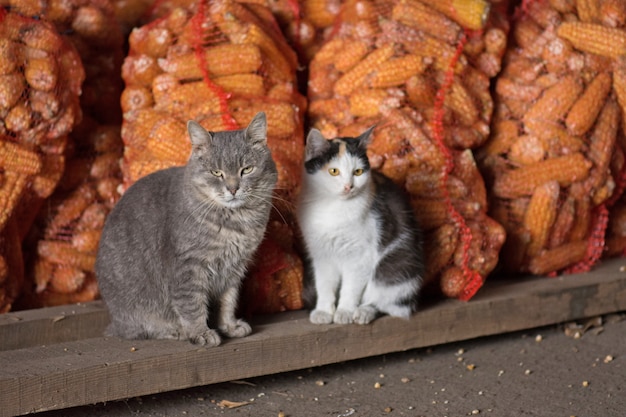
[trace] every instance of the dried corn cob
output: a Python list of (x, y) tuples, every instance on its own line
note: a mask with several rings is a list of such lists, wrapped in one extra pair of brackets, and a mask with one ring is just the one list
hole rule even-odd
[(238, 94), (246, 96), (260, 97), (266, 94), (263, 77), (259, 75), (250, 73), (244, 73), (240, 74), (236, 74), (212, 78), (212, 81), (217, 85), (232, 94)]
[(410, 78), (423, 72), (426, 66), (423, 58), (415, 55), (407, 55), (399, 58), (393, 58), (382, 64), (379, 68), (368, 81), (368, 85), (374, 88), (382, 88), (398, 86), (405, 83)]
[(511, 162), (515, 165), (530, 165), (542, 161), (547, 153), (543, 142), (537, 137), (529, 135), (521, 135), (512, 143), (507, 156), (510, 162)]
[(66, 242), (42, 240), (38, 242), (37, 251), (38, 255), (53, 263), (75, 267), (85, 271), (93, 271), (94, 269), (96, 255), (85, 254), (73, 248), (71, 243)]
[(529, 240), (526, 251), (528, 256), (535, 256), (541, 249), (546, 248), (552, 226), (557, 216), (556, 212), (560, 191), (559, 183), (555, 181), (549, 181), (547, 183), (537, 186), (530, 199), (524, 218), (524, 227), (529, 236)]
[(558, 211), (550, 236), (548, 244), (548, 248), (552, 249), (562, 245), (568, 240), (572, 227), (575, 221), (575, 208), (576, 206), (575, 201), (571, 196), (566, 198), (564, 202), (559, 206)]
[[(386, 102), (391, 104), (392, 99), (388, 95), (387, 91), (383, 89), (364, 89), (351, 94), (349, 100), (349, 110), (352, 115), (356, 117), (370, 117), (377, 116), (380, 112), (382, 107)], [(399, 107), (399, 102), (398, 104), (394, 107)]]
[(333, 0), (303, 0), (302, 5), (302, 13), (318, 28), (326, 28), (331, 26), (336, 16), (338, 15), (340, 7), (340, 2)]
[(76, 292), (84, 283), (86, 276), (85, 272), (75, 267), (62, 265), (58, 265), (54, 270), (48, 285), (52, 291), (64, 294), (70, 294)]
[(417, 0), (402, 0), (393, 6), (391, 18), (406, 25), (427, 33), (448, 43), (453, 44), (457, 41), (462, 29), (457, 24), (441, 13)]
[(353, 68), (341, 76), (334, 85), (335, 94), (347, 96), (364, 83), (368, 75), (379, 68), (380, 65), (392, 57), (394, 52), (392, 44), (386, 44), (383, 47), (376, 49), (370, 53), (359, 63)]
[(511, 120), (503, 120), (501, 121), (494, 122), (492, 129), (492, 133), (489, 140), (481, 150), (480, 149), (481, 154), (490, 155), (504, 154), (508, 151), (518, 136), (520, 127), (518, 122)]
[(563, 188), (577, 181), (584, 180), (588, 175), (592, 164), (580, 153), (576, 153), (542, 161), (532, 165), (524, 166), (520, 168), (507, 171), (500, 176), (496, 178), (493, 188), (494, 194), (501, 198), (514, 198), (526, 195), (531, 195), (534, 191), (536, 187), (549, 181), (556, 180)]
[(0, 183), (0, 231), (5, 225), (14, 210), (23, 194), (28, 180), (28, 176), (11, 171), (5, 171), (3, 180)]
[(474, 102), (473, 97), (468, 92), (464, 86), (460, 78), (456, 77), (450, 87), (450, 88), (445, 97), (444, 105), (445, 105), (454, 111), (460, 122), (464, 126), (471, 126), (479, 120), (479, 112), (478, 108)]
[(148, 88), (140, 86), (127, 86), (122, 93), (120, 100), (121, 106), (123, 113), (133, 110), (148, 108), (154, 106), (154, 101), (152, 93)]
[(606, 72), (602, 72), (595, 77), (587, 87), (584, 92), (572, 107), (569, 112), (565, 121), (568, 130), (574, 135), (582, 135), (590, 129), (601, 110), (608, 94), (611, 88), (611, 75)]
[(427, 4), (455, 21), (463, 27), (469, 29), (478, 30), (484, 28), (489, 16), (491, 8), (490, 3), (484, 0), (420, 0), (424, 3)]
[[(353, 68), (357, 64), (367, 55), (370, 49), (367, 42), (360, 40), (342, 40), (340, 44), (342, 46), (341, 50), (336, 50), (336, 55), (332, 57), (333, 63), (336, 69), (342, 72), (346, 72)], [(326, 48), (331, 50), (334, 44), (330, 43), (331, 47)], [(320, 62), (323, 62), (323, 56), (319, 58)], [(317, 55), (316, 56), (316, 60), (318, 60)]]
[(612, 28), (593, 23), (577, 22), (563, 22), (557, 29), (557, 35), (571, 42), (574, 47), (582, 51), (592, 53), (611, 58), (617, 58), (626, 54), (626, 30), (622, 29)]
[(424, 278), (426, 283), (430, 281), (450, 262), (455, 251), (458, 245), (458, 233), (456, 228), (452, 223), (447, 223), (436, 229), (429, 234), (429, 237), (426, 241), (425, 250), (426, 258), (429, 260), (426, 265), (426, 272)]
[(19, 71), (4, 75), (0, 75), (0, 110), (6, 111), (14, 106), (18, 101), (22, 95), (26, 86), (24, 77)]
[(561, 79), (558, 83), (544, 91), (543, 95), (534, 103), (524, 115), (523, 120), (526, 123), (532, 120), (559, 121), (563, 118), (578, 98), (583, 88), (577, 76), (569, 75)]
[(42, 169), (42, 162), (40, 157), (36, 152), (27, 149), (23, 146), (3, 140), (0, 143), (0, 168), (22, 174), (27, 175), (37, 174)]
[(147, 143), (147, 148), (155, 158), (160, 160), (169, 161), (177, 165), (184, 165), (188, 160), (191, 150), (191, 144), (187, 137), (187, 134), (184, 123), (174, 119), (166, 119), (161, 123), (157, 123), (154, 128), (153, 133)]
[(543, 275), (558, 271), (583, 259), (587, 249), (587, 243), (585, 239), (564, 244), (555, 248), (544, 251), (530, 260), (529, 267), (529, 271), (536, 275)]
[(581, 22), (596, 22), (599, 16), (599, 9), (597, 0), (576, 0), (576, 11), (579, 18)]

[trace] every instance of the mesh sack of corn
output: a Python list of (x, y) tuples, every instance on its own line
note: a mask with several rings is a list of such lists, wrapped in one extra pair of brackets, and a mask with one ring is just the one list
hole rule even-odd
[[(84, 72), (80, 58), (73, 45), (59, 34), (50, 22), (23, 16), (0, 6), (0, 234), (10, 220), (15, 222), (15, 232), (20, 242), (25, 238), (42, 204), (54, 191), (63, 173), (68, 136), (81, 117), (79, 98)], [(9, 275), (0, 286), (0, 294), (8, 280), (18, 279)], [(0, 261), (9, 265), (17, 263), (12, 259), (5, 259)], [(12, 294), (8, 300), (5, 296), (5, 303), (12, 303), (14, 299)], [(6, 250), (1, 250), (2, 256), (6, 256)]]
[(565, 272), (581, 272), (589, 270), (602, 255), (608, 218), (608, 209), (623, 191), (624, 162), (623, 113), (626, 96), (623, 70), (617, 68), (620, 56), (626, 54), (626, 3), (608, 0), (571, 1), (523, 1), (512, 23), (512, 43), (506, 54), (505, 64), (495, 87), (496, 110), (492, 127), (492, 136), (478, 154), (483, 173), (491, 186), (490, 214), (504, 225), (507, 231), (507, 241), (501, 255), (503, 267), (510, 271), (541, 275)]
[(24, 242), (24, 256), (27, 267), (24, 292), (19, 302), (21, 309), (91, 300), (97, 297), (93, 265), (103, 219), (119, 196), (117, 188), (121, 182), (120, 162), (122, 155), (120, 94), (122, 90), (121, 66), (123, 58), (123, 35), (110, 0), (53, 0), (49, 2), (0, 0), (8, 5), (11, 11), (49, 22), (60, 35), (74, 46), (80, 57), (85, 73), (85, 79), (81, 86), (80, 105), (82, 118), (69, 134), (69, 139), (64, 151), (65, 170), (52, 196), (44, 202), (33, 228)]
[[(279, 172), (272, 219), (289, 224), (288, 228), (269, 228), (266, 241), (258, 253), (259, 264), (244, 285), (243, 303), (264, 312), (301, 308), (300, 294), (301, 290), (302, 266), (293, 244), (278, 244), (286, 238), (280, 235), (293, 228), (293, 200), (299, 186), (303, 153), (303, 118), (307, 103), (297, 89), (296, 77), (297, 59), (295, 52), (289, 47), (270, 10), (263, 2), (246, 3), (229, 0), (211, 1), (201, 0), (187, 8), (167, 7), (164, 15), (141, 27), (134, 29), (129, 38), (130, 49), (121, 70), (126, 85), (122, 94), (124, 157), (122, 168), (125, 188), (141, 177), (157, 170), (186, 163), (191, 147), (186, 130), (186, 122), (192, 118), (211, 131), (231, 130), (246, 126), (257, 112), (265, 111), (268, 122), (268, 142)], [(260, 291), (253, 291), (258, 286), (275, 288), (284, 296), (273, 302)]]
[(498, 254), (505, 237), (502, 227), (488, 216), (485, 186), (471, 151), (487, 139), (493, 106), (489, 88), (490, 80), (498, 71), (505, 48), (508, 29), (504, 3), (487, 3), (480, 0), (457, 1), (379, 0), (350, 0), (343, 3), (333, 27), (333, 32), (312, 59), (309, 68), (308, 91), (309, 101), (308, 116), (312, 126), (321, 130), (326, 137), (355, 136), (376, 124), (368, 154), (371, 165), (401, 185), (409, 192), (416, 215), (426, 232), (426, 286), (449, 297), (468, 300), (475, 294), (498, 261)]

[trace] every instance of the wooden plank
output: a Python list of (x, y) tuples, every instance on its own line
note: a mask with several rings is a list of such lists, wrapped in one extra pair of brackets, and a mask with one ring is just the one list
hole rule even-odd
[[(366, 357), (541, 326), (626, 310), (626, 273), (622, 272), (623, 260), (612, 260), (604, 263), (591, 273), (557, 278), (533, 278), (516, 281), (492, 280), (469, 302), (445, 300), (424, 308), (409, 320), (384, 317), (367, 326), (351, 325), (312, 325), (304, 310), (259, 318), (254, 322), (252, 335), (242, 339), (226, 340), (220, 347), (200, 348), (186, 342), (168, 341), (131, 341), (100, 337), (1, 351), (0, 357), (0, 417), (114, 400), (172, 390), (294, 370)], [(49, 317), (34, 318), (29, 313), (20, 313), (32, 325), (49, 326)], [(102, 306), (94, 305), (104, 314)]]

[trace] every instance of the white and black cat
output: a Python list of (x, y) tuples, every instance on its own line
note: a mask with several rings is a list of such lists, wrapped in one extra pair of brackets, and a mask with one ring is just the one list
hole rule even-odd
[(315, 307), (309, 315), (312, 323), (368, 323), (381, 314), (407, 318), (416, 310), (418, 293), (420, 289), (424, 268), (422, 236), (405, 192), (381, 173), (371, 170), (366, 151), (372, 132), (372, 128), (355, 138), (325, 139), (319, 130), (311, 129), (306, 140), (305, 169), (297, 213), (298, 220), (312, 269), (316, 300)]
[(267, 144), (267, 124), (265, 114), (261, 112), (254, 117), (246, 129), (221, 132), (209, 132), (193, 121), (188, 122), (188, 131), (192, 144), (192, 151), (186, 166), (158, 171), (139, 180), (128, 189), (108, 217), (101, 238), (96, 265), (96, 272), (102, 297), (108, 308), (111, 320), (107, 334), (130, 339), (144, 338), (189, 340), (196, 344), (213, 346), (221, 344), (221, 335), (209, 326), (209, 313), (223, 335), (230, 337), (243, 337), (252, 332), (249, 324), (235, 317), (240, 287), (251, 260), (264, 235), (272, 204), (272, 197), (277, 178), (277, 170)]

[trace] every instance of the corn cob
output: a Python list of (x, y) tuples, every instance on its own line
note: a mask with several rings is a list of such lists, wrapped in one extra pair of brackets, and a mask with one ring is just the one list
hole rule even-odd
[(624, 26), (626, 23), (626, 5), (623, 1), (619, 0), (604, 0), (600, 3), (599, 10), (599, 15), (602, 23), (607, 26), (611, 27), (615, 27)]
[(566, 118), (565, 122), (568, 129), (573, 135), (582, 135), (590, 129), (601, 110), (608, 94), (611, 89), (611, 74), (604, 72), (598, 74), (589, 84), (583, 93), (570, 110)]
[[(422, 40), (416, 41), (407, 41), (403, 43), (405, 47), (411, 54), (415, 54), (425, 58), (434, 60), (433, 66), (444, 73), (449, 69), (450, 63), (457, 53), (455, 47), (430, 36), (424, 35)], [(467, 66), (467, 59), (465, 55), (461, 55), (458, 60), (455, 67), (455, 73), (460, 74)]]
[(119, 200), (120, 196), (118, 190), (121, 180), (116, 176), (114, 177), (104, 178), (98, 181), (96, 185), (96, 189), (99, 197), (99, 200), (105, 203), (109, 207), (111, 207)]
[(296, 129), (296, 114), (291, 104), (287, 103), (266, 103), (254, 101), (240, 107), (233, 111), (233, 116), (240, 126), (246, 126), (258, 111), (264, 111), (266, 114), (268, 127), (267, 132), (268, 137), (270, 136), (283, 137), (293, 135)]
[(472, 126), (479, 118), (479, 110), (472, 96), (470, 95), (459, 77), (455, 77), (454, 80), (445, 96), (444, 105), (453, 110), (460, 123), (464, 126)]
[(579, 261), (584, 258), (587, 248), (587, 240), (581, 240), (567, 243), (552, 249), (546, 250), (531, 259), (529, 263), (529, 270), (532, 274), (539, 275), (543, 275), (560, 270)]
[(378, 70), (379, 66), (392, 57), (394, 52), (393, 48), (393, 44), (386, 44), (380, 48), (376, 49), (370, 53), (361, 61), (349, 71), (342, 75), (337, 81), (334, 86), (334, 92), (339, 95), (348, 96), (357, 88), (361, 86), (365, 81), (367, 76), (374, 71)]
[(622, 29), (606, 27), (595, 23), (573, 22), (564, 22), (557, 28), (557, 35), (571, 42), (574, 47), (579, 50), (611, 58), (618, 58), (626, 54), (626, 30)]
[(0, 41), (0, 75), (4, 75), (12, 73), (16, 71), (17, 67), (17, 63), (21, 61), (19, 52), (20, 51), (16, 43), (11, 40), (3, 37)]
[(575, 221), (575, 208), (576, 206), (575, 201), (571, 196), (566, 198), (564, 202), (558, 207), (558, 211), (550, 236), (548, 243), (548, 248), (552, 249), (562, 245), (568, 240), (573, 225)]
[(288, 81), (293, 80), (295, 76), (295, 72), (297, 63), (293, 60), (290, 61), (285, 54), (292, 49), (286, 48), (281, 50), (270, 36), (258, 26), (254, 24), (250, 24), (246, 35), (244, 39), (244, 44), (250, 44), (258, 46), (258, 47), (266, 58), (264, 62), (267, 70), (267, 66), (275, 68), (277, 76), (275, 80)]
[(148, 139), (147, 148), (154, 157), (160, 160), (169, 161), (177, 165), (184, 165), (188, 160), (191, 150), (191, 144), (187, 137), (187, 133), (184, 124), (174, 118), (165, 120), (161, 123), (157, 123), (150, 138)]
[(549, 181), (556, 180), (562, 187), (566, 187), (577, 181), (584, 180), (588, 175), (592, 164), (580, 153), (576, 153), (542, 161), (535, 164), (524, 166), (520, 168), (507, 171), (497, 177), (494, 183), (493, 190), (494, 194), (501, 198), (514, 198), (526, 195), (531, 195), (534, 191), (536, 187)]
[[(209, 73), (215, 76), (221, 76), (245, 73), (252, 73), (258, 71), (262, 64), (261, 51), (258, 45), (251, 43), (245, 43), (241, 44), (225, 44), (212, 46), (204, 50), (204, 57)], [(199, 60), (193, 52), (168, 58), (162, 58), (158, 59), (158, 66), (164, 71), (179, 79), (195, 79), (203, 77), (202, 69)]]
[(43, 154), (42, 159), (42, 170), (33, 178), (32, 182), (31, 189), (36, 196), (43, 199), (49, 197), (55, 190), (64, 172), (65, 166), (65, 155), (53, 154)]
[(576, 10), (578, 17), (581, 22), (596, 22), (599, 16), (599, 9), (597, 0), (576, 0)]
[(380, 169), (381, 172), (396, 183), (400, 185), (404, 183), (406, 178), (409, 167), (410, 161), (406, 158), (400, 157), (392, 154), (389, 158), (387, 158)]
[(626, 57), (623, 57), (615, 61), (613, 76), (613, 89), (619, 104), (622, 110), (622, 114), (626, 114)]
[(532, 195), (524, 217), (524, 227), (529, 236), (529, 240), (526, 251), (528, 256), (535, 256), (542, 249), (546, 247), (550, 234), (551, 229), (556, 218), (556, 212), (560, 191), (558, 182), (554, 181), (550, 181), (537, 187)]
[(432, 231), (428, 236), (425, 247), (426, 270), (424, 278), (425, 284), (434, 279), (437, 274), (447, 265), (451, 263), (452, 257), (458, 245), (458, 233), (456, 228), (452, 223), (447, 223)]
[(432, 83), (427, 80), (423, 75), (414, 75), (407, 79), (405, 87), (409, 102), (416, 108), (428, 108), (433, 106), (435, 100), (436, 92), (435, 88)]
[(529, 135), (523, 135), (518, 137), (512, 145), (507, 155), (509, 160), (512, 164), (520, 166), (523, 165), (530, 165), (542, 161), (547, 153), (544, 143), (537, 137)]
[(359, 40), (346, 40), (341, 42), (342, 47), (341, 51), (336, 51), (337, 53), (333, 59), (333, 63), (336, 69), (344, 73), (350, 70), (364, 58), (369, 53), (369, 45), (365, 41)]
[(24, 76), (18, 72), (8, 74), (6, 75), (0, 75), (0, 110), (6, 111), (14, 106), (18, 101), (22, 95), (26, 87)]
[(463, 270), (457, 266), (452, 266), (445, 269), (442, 273), (440, 279), (440, 287), (442, 292), (446, 297), (453, 298), (458, 298), (462, 293), (468, 281), (467, 277)]
[(5, 127), (10, 131), (14, 133), (21, 134), (27, 134), (32, 122), (32, 113), (28, 107), (25, 102), (18, 102), (6, 115), (4, 122)]
[(203, 81), (197, 81), (188, 83), (180, 84), (173, 88), (156, 103), (154, 109), (159, 112), (182, 118), (188, 118), (192, 119), (201, 115), (212, 114), (217, 114), (221, 112), (220, 101), (217, 92), (208, 87)]
[(444, 199), (417, 198), (413, 197), (411, 199), (411, 204), (416, 215), (420, 222), (421, 227), (425, 230), (430, 230), (435, 229), (449, 222), (449, 211)]
[(40, 20), (34, 23), (24, 23), (16, 24), (6, 21), (13, 17), (18, 20), (22, 18), (9, 12), (5, 18), (5, 24), (9, 27), (17, 28), (21, 26), (18, 32), (19, 41), (32, 48), (41, 50), (52, 54), (53, 55), (57, 54), (64, 49), (64, 40), (57, 32), (51, 23)]
[(585, 146), (584, 140), (580, 137), (570, 135), (567, 130), (556, 123), (552, 122), (537, 120), (528, 120), (524, 128), (531, 134), (542, 140), (544, 144), (544, 148), (547, 149), (548, 153), (551, 157), (560, 156), (565, 154), (578, 152), (582, 150)]
[(499, 77), (496, 83), (496, 92), (500, 95), (512, 99), (530, 102), (538, 98), (541, 94), (543, 89), (540, 86), (532, 84), (531, 85), (518, 83), (515, 79), (507, 77)]
[(337, 58), (339, 54), (345, 51), (345, 47), (346, 39), (339, 37), (335, 37), (330, 40), (322, 45), (319, 50), (315, 54), (313, 60), (316, 64), (321, 65), (333, 64)]
[(69, 242), (43, 240), (38, 242), (37, 249), (38, 255), (52, 263), (70, 266), (78, 268), (84, 271), (93, 271), (95, 263), (95, 255), (85, 254), (73, 248)]
[(618, 126), (620, 115), (620, 110), (618, 105), (612, 100), (607, 100), (599, 115), (590, 138), (589, 150), (587, 154), (588, 159), (595, 164), (595, 166), (599, 171), (604, 173), (608, 170), (614, 147), (618, 131)]
[(21, 145), (6, 141), (0, 141), (0, 168), (6, 171), (7, 170), (26, 175), (30, 175), (37, 174), (42, 169), (42, 162), (40, 156), (35, 152), (27, 149)]
[(398, 58), (393, 58), (381, 65), (368, 81), (368, 85), (374, 88), (384, 88), (398, 86), (405, 83), (411, 77), (422, 73), (426, 66), (422, 57), (414, 55), (408, 55)]
[(240, 74), (236, 74), (212, 78), (212, 81), (229, 93), (257, 97), (263, 96), (266, 94), (263, 77), (259, 75), (251, 73), (244, 73)]
[(68, 294), (76, 292), (84, 283), (86, 276), (85, 272), (75, 267), (62, 265), (57, 265), (54, 269), (53, 274), (48, 284), (48, 288), (59, 293)]
[(427, 33), (450, 44), (455, 44), (461, 32), (461, 27), (444, 15), (428, 6), (416, 0), (402, 0), (394, 5), (391, 17), (395, 20), (400, 22), (408, 26)]
[(363, 89), (352, 94), (349, 98), (349, 112), (355, 117), (373, 117), (379, 114), (382, 106), (386, 101), (390, 101), (386, 90), (382, 89)]
[(476, 30), (483, 29), (489, 16), (490, 10), (490, 4), (484, 0), (422, 0), (422, 3), (427, 4), (461, 25), (464, 28)]
[(510, 148), (517, 138), (519, 134), (519, 123), (513, 120), (500, 120), (493, 123), (491, 136), (483, 148), (479, 151), (481, 155), (494, 155), (507, 153)]
[(285, 253), (288, 265), (287, 267), (282, 269), (276, 273), (274, 279), (278, 282), (279, 286), (278, 294), (281, 300), (281, 305), (282, 309), (291, 310), (297, 310), (303, 308), (302, 293), (303, 271), (303, 267), (301, 259), (296, 255), (289, 253)]
[(130, 55), (125, 58), (122, 67), (122, 76), (126, 84), (130, 86), (139, 86), (150, 87), (156, 76), (162, 72), (156, 59), (147, 55)]
[(531, 120), (559, 121), (565, 116), (571, 107), (577, 100), (583, 88), (579, 80), (576, 76), (571, 75), (562, 78), (558, 83), (544, 91), (543, 95), (533, 104), (523, 117), (525, 123)]
[(0, 230), (3, 228), (20, 200), (26, 187), (28, 176), (10, 171), (5, 171), (3, 180), (0, 184)]
[(99, 155), (95, 158), (90, 169), (90, 177), (97, 179), (101, 179), (116, 175), (120, 170), (120, 160), (121, 156), (118, 152), (112, 151), (114, 152), (106, 152)]
[(123, 114), (131, 110), (136, 110), (151, 107), (154, 105), (154, 101), (152, 93), (148, 88), (141, 86), (128, 86), (123, 91), (121, 95), (120, 102)]
[(318, 28), (326, 28), (331, 26), (339, 12), (339, 2), (331, 0), (303, 0), (302, 5), (302, 12), (313, 25)]
[(173, 35), (171, 31), (164, 27), (146, 25), (141, 27), (135, 27), (130, 33), (128, 38), (129, 46), (129, 50), (135, 53), (147, 55), (154, 58), (165, 57), (168, 49), (172, 43), (173, 39)]

